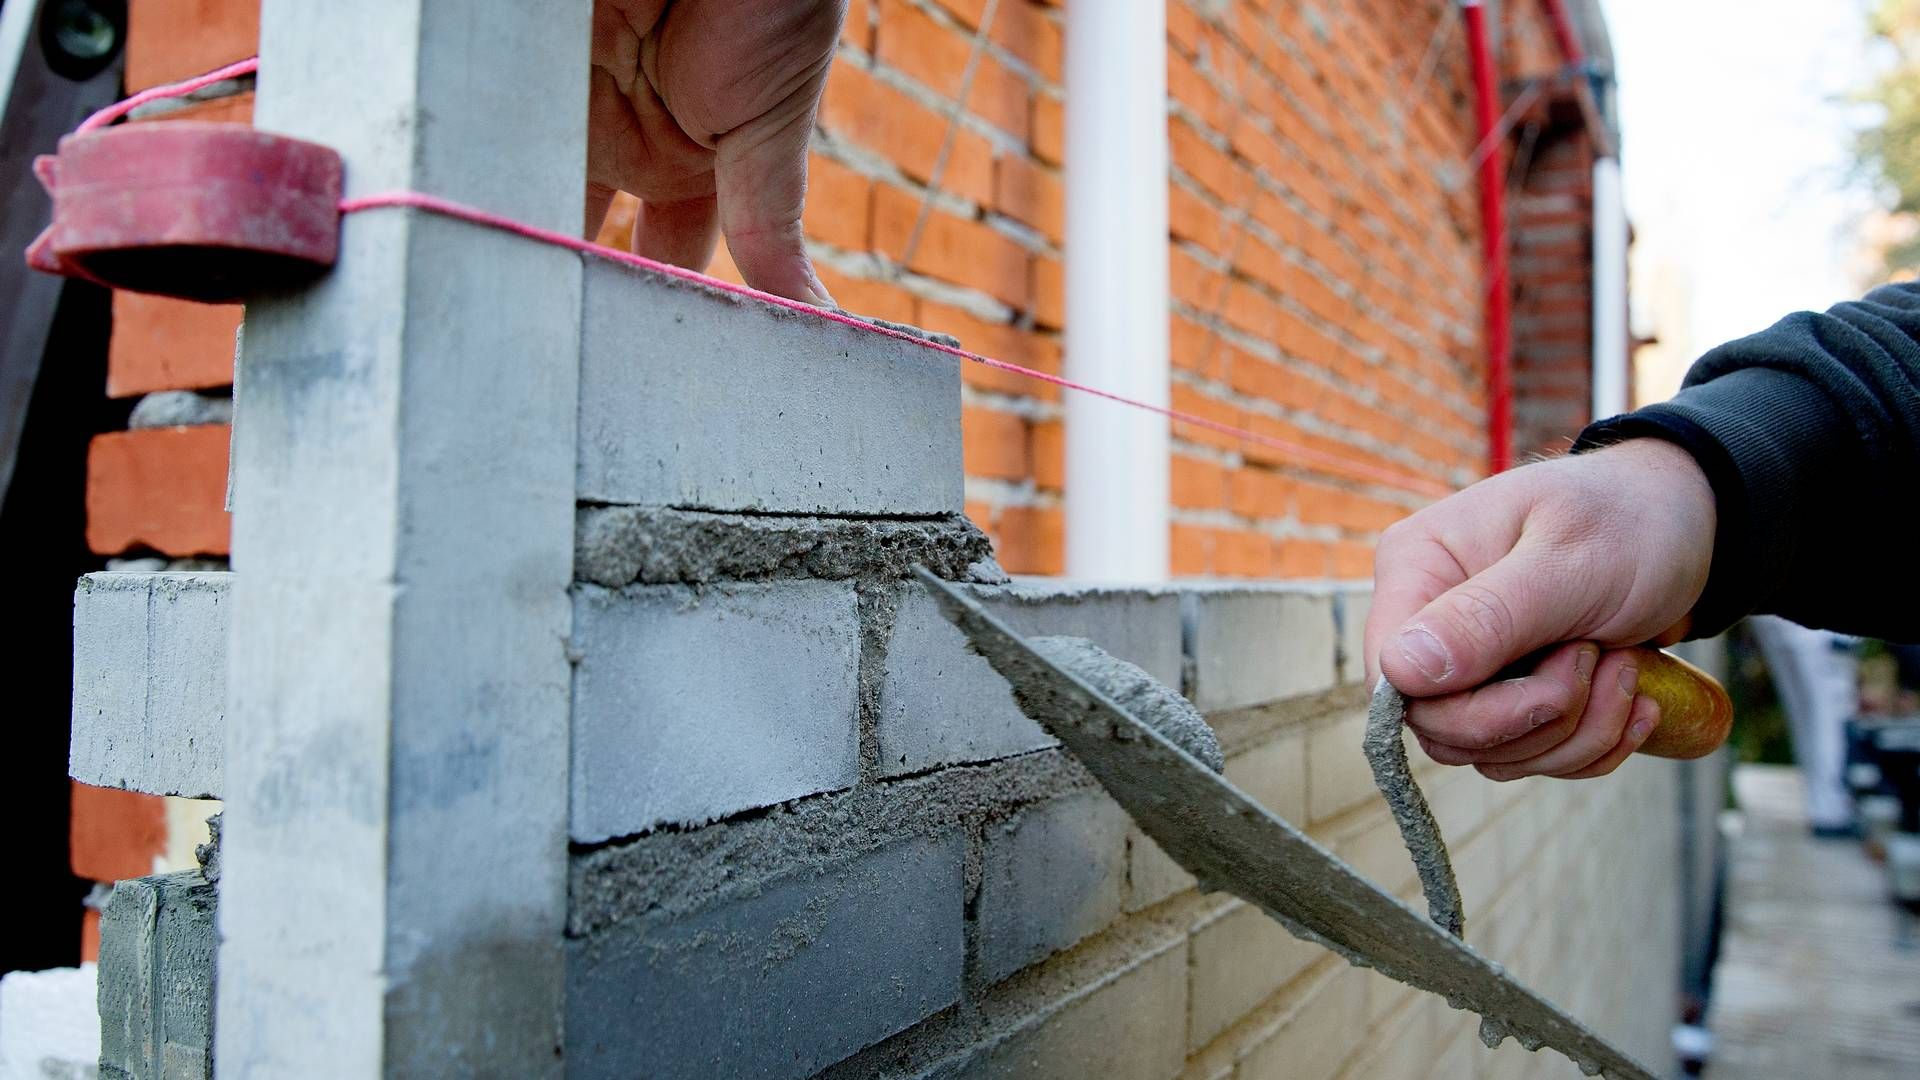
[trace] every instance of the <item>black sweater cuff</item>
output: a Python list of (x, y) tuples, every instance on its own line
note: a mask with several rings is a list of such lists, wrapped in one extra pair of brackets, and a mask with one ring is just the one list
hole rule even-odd
[(1576, 454), (1640, 437), (1660, 438), (1686, 449), (1700, 466), (1715, 492), (1717, 519), (1712, 568), (1706, 590), (1694, 608), (1690, 637), (1711, 637), (1776, 599), (1776, 593), (1794, 579), (1790, 568), (1803, 556), (1803, 534), (1810, 528), (1832, 528), (1832, 519), (1821, 511), (1834, 489), (1845, 486), (1854, 463), (1843, 461), (1852, 441), (1834, 436), (1851, 428), (1831, 399), (1811, 382), (1789, 373), (1756, 367), (1737, 370), (1684, 390), (1673, 400), (1593, 424), (1583, 432), (1572, 450)]

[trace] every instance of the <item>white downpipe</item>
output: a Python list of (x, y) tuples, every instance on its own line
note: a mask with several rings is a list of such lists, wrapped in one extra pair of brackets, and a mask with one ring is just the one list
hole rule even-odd
[[(1107, 0), (1074, 5), (1066, 19), (1066, 316), (1065, 371), (1069, 378), (1163, 406), (1169, 398), (1168, 174), (1165, 10), (1163, 0)], [(1066, 471), (1066, 567), (1070, 576), (1122, 583), (1152, 583), (1169, 577), (1169, 423), (1161, 416), (1071, 391), (1065, 395)]]
[(1628, 251), (1628, 223), (1623, 202), (1621, 166), (1617, 157), (1604, 157), (1596, 162), (1593, 175), (1593, 339), (1592, 412), (1595, 420), (1618, 415), (1630, 408), (1629, 368)]

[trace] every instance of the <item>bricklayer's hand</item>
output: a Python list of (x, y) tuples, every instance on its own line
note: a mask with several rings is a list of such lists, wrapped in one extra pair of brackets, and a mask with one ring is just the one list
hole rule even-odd
[[(1659, 721), (1657, 705), (1634, 692), (1638, 674), (1623, 647), (1679, 638), (1707, 580), (1716, 521), (1713, 491), (1688, 453), (1659, 440), (1634, 440), (1603, 451), (1534, 464), (1492, 478), (1415, 514), (1386, 531), (1377, 549), (1375, 594), (1365, 633), (1366, 654), (1409, 699), (1408, 723), (1430, 758), (1450, 765), (1473, 765), (1490, 779), (1505, 780), (1531, 775), (1583, 778), (1609, 773), (1644, 742)], [(1529, 675), (1497, 679), (1511, 664), (1537, 657)]]
[(591, 71), (587, 231), (596, 232), (616, 191), (625, 190), (642, 200), (633, 246), (642, 255), (694, 269), (705, 268), (721, 232), (747, 284), (765, 291), (825, 306), (833, 305), (802, 247), (801, 213), (806, 189), (806, 149), (844, 13), (846, 0), (595, 0)]

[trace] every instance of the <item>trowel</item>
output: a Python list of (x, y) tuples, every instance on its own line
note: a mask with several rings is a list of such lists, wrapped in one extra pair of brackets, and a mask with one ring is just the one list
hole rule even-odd
[[(1408, 770), (1402, 734), (1403, 703), (1390, 686), (1380, 686), (1369, 714), (1367, 755), (1415, 860), (1430, 904), (1431, 920), (1362, 877), (1347, 864), (1234, 786), (1221, 774), (1218, 744), (1191, 704), (1141, 671), (1076, 638), (1021, 638), (968, 594), (920, 567), (915, 571), (946, 617), (964, 632), (971, 646), (1009, 683), (1019, 707), (1070, 751), (1160, 847), (1210, 891), (1226, 891), (1260, 908), (1295, 935), (1481, 1016), (1481, 1039), (1494, 1048), (1510, 1035), (1531, 1051), (1550, 1046), (1591, 1074), (1652, 1080), (1654, 1073), (1461, 941), (1458, 891), (1436, 825)], [(1660, 665), (1664, 698), (1676, 699), (1669, 738), (1681, 757), (1723, 737), (1729, 710), (1700, 690), (1690, 670)]]

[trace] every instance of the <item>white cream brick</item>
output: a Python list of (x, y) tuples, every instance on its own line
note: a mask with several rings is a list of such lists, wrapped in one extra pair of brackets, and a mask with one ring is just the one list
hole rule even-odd
[(1129, 913), (1137, 912), (1195, 887), (1196, 879), (1169, 856), (1149, 837), (1136, 827), (1131, 830), (1128, 842), (1128, 889), (1125, 910)]
[(1350, 1050), (1364, 1038), (1367, 1021), (1367, 971), (1342, 963), (1313, 983), (1304, 999), (1261, 1041), (1245, 1052), (1236, 1080), (1321, 1080), (1334, 1074)]
[(1215, 917), (1196, 928), (1192, 937), (1191, 1021), (1188, 1046), (1197, 1051), (1327, 953), (1319, 947), (1297, 939), (1258, 908), (1235, 901)]
[(1313, 822), (1323, 821), (1379, 795), (1362, 748), (1366, 714), (1356, 711), (1333, 722), (1315, 725), (1306, 735), (1307, 763), (1308, 819)]
[(932, 1075), (975, 1080), (1165, 1080), (1179, 1072), (1185, 1056), (1182, 1032), (1187, 1002), (1187, 943), (1175, 938), (1150, 949), (1126, 967), (1080, 987), (1071, 997), (1054, 1008), (1038, 1013), (1010, 1035), (977, 1048)]
[(1304, 734), (1290, 732), (1278, 738), (1228, 758), (1225, 769), (1227, 780), (1282, 818), (1297, 825), (1306, 822), (1308, 784), (1306, 742)]

